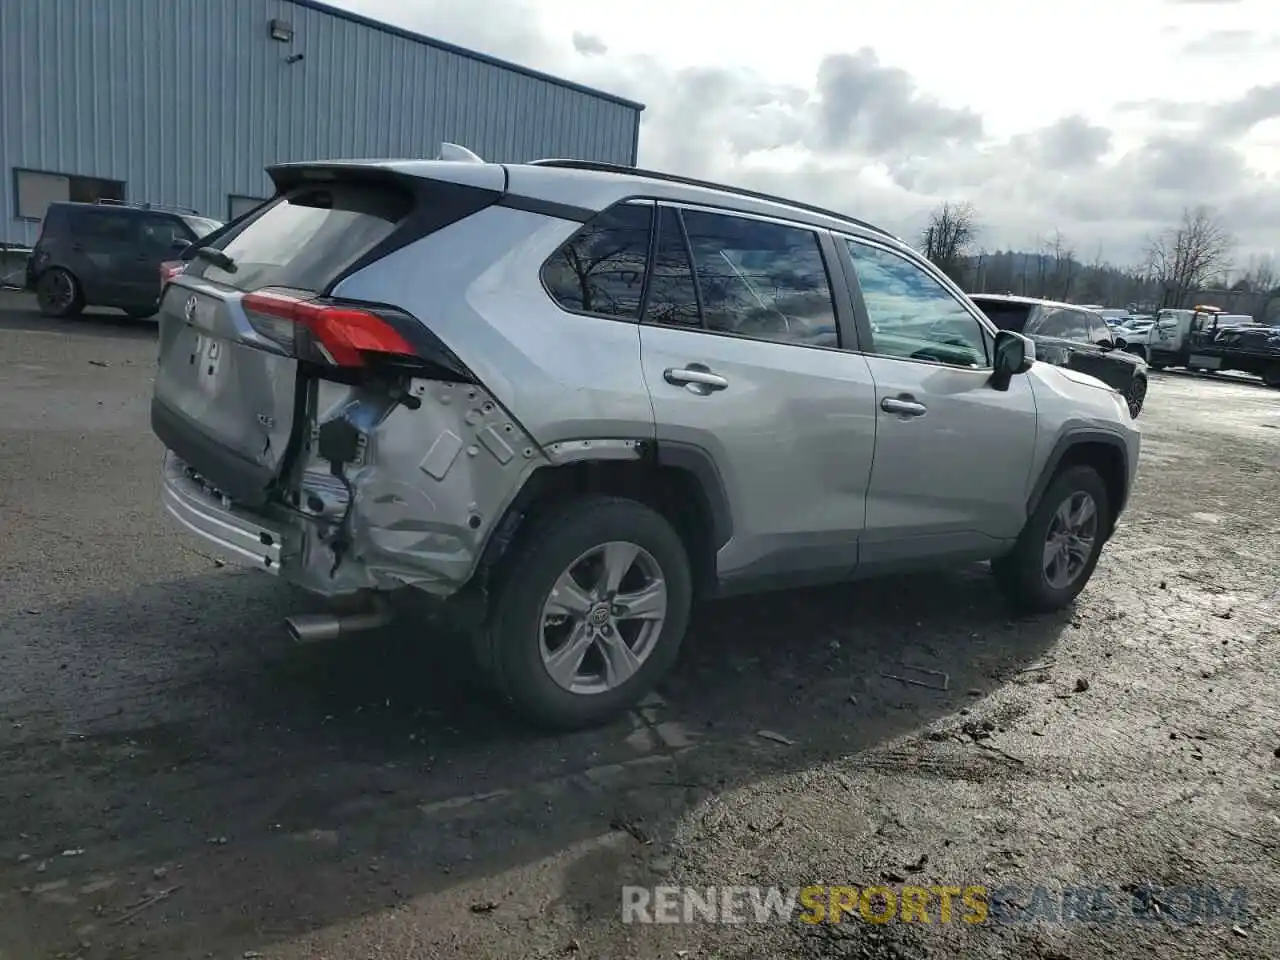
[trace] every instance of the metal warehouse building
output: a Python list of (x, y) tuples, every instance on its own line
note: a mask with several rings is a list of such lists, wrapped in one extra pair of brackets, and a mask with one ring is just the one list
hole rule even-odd
[(0, 0), (0, 163), (10, 183), (0, 194), (0, 243), (27, 245), (35, 241), (45, 208), (50, 201), (116, 199), (179, 205), (224, 220), (271, 193), (264, 166), (286, 160), (436, 156), (442, 141), (456, 142), (493, 161), (517, 161), (556, 156), (634, 165), (642, 105), (487, 57), (309, 0)]

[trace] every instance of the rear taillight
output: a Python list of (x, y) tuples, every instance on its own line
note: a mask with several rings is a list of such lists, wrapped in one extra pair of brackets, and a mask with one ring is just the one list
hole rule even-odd
[(162, 288), (166, 284), (185, 271), (187, 265), (187, 261), (166, 261), (161, 263), (160, 268), (160, 283)]
[(275, 291), (259, 291), (245, 296), (241, 302), (247, 319), (257, 332), (283, 347), (300, 359), (341, 367), (355, 368), (367, 366), (370, 356), (395, 357), (413, 357), (417, 351), (376, 308), (303, 299)]

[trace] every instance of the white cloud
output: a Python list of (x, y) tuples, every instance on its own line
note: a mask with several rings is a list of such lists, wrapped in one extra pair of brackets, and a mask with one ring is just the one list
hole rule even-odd
[(849, 211), (913, 237), (927, 210), (942, 200), (971, 200), (980, 213), (987, 247), (1032, 246), (1037, 236), (1061, 230), (1076, 247), (1123, 261), (1137, 258), (1145, 235), (1175, 220), (1184, 204), (1216, 205), (1240, 240), (1241, 254), (1271, 250), (1280, 206), (1280, 87), (1273, 74), (1280, 29), (1273, 0), (1085, 0), (1053, 8), (1012, 0), (965, 4), (904, 0), (894, 5), (866, 0), (737, 0), (647, 0), (641, 10), (560, 0), (330, 0), (355, 11), (645, 102), (640, 164), (766, 189)]

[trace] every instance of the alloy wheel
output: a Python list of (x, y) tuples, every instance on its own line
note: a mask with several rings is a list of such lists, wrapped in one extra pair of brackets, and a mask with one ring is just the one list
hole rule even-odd
[(1061, 590), (1070, 586), (1080, 577), (1090, 560), (1098, 530), (1098, 515), (1097, 504), (1089, 493), (1077, 490), (1061, 503), (1050, 522), (1043, 550), (1043, 572), (1047, 583), (1054, 589)]
[(64, 311), (70, 306), (74, 299), (75, 293), (72, 278), (63, 270), (53, 270), (42, 279), (41, 289), (42, 297), (47, 307), (55, 311)]
[(555, 684), (574, 694), (597, 694), (618, 688), (636, 674), (656, 647), (668, 610), (667, 586), (659, 564), (650, 553), (634, 543), (613, 540), (590, 549), (578, 557), (557, 578), (542, 608), (539, 643), (543, 664)]

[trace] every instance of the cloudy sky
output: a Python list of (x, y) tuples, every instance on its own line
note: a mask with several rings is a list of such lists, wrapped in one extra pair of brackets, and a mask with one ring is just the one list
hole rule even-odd
[(1082, 0), (1060, 5), (1021, 0), (898, 0), (893, 4), (863, 0), (649, 0), (628, 4), (540, 0), (330, 0), (339, 6), (644, 102), (640, 164), (774, 191), (848, 211), (914, 238), (929, 209), (945, 199), (975, 204), (986, 248), (1027, 248), (1059, 229), (1081, 258), (1128, 262), (1140, 258), (1145, 237), (1175, 221), (1186, 204), (1211, 204), (1239, 239), (1239, 258), (1280, 249), (1280, 8), (1276, 0)]

